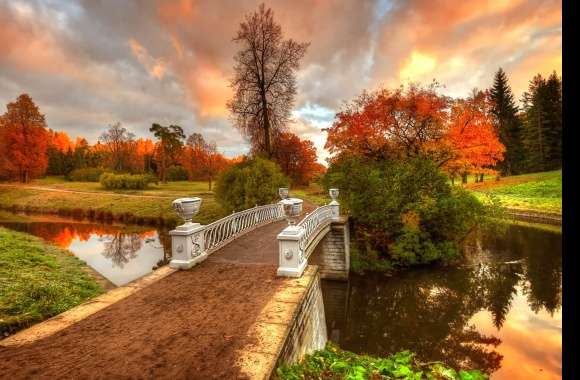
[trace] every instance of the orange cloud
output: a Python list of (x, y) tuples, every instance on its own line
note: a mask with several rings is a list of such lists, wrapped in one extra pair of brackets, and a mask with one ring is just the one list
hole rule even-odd
[(155, 58), (150, 55), (145, 47), (142, 46), (139, 42), (132, 38), (128, 42), (133, 54), (137, 59), (145, 68), (151, 76), (162, 80), (167, 70), (167, 65), (162, 58)]

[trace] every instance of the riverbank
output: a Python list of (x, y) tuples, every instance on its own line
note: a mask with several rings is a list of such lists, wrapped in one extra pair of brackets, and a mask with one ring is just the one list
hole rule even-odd
[(92, 278), (86, 265), (66, 251), (58, 248), (39, 239), (23, 233), (13, 232), (0, 227), (0, 334), (4, 336), (61, 313), (99, 294), (103, 293), (103, 289), (96, 279)]
[(520, 214), (537, 215), (537, 219), (546, 221), (550, 220), (562, 215), (562, 170), (536, 173), (505, 177), (501, 178), (499, 181), (493, 180), (489, 180), (477, 183), (470, 183), (466, 185), (467, 189), (473, 192), (479, 199), (484, 200), (489, 195), (496, 197), (509, 212), (515, 215)]
[(102, 189), (98, 183), (88, 182), (67, 182), (56, 177), (49, 177), (45, 179), (34, 181), (28, 185), (12, 183), (0, 183), (0, 209), (4, 209), (17, 212), (30, 212), (61, 215), (100, 221), (115, 221), (132, 224), (173, 226), (180, 221), (170, 205), (175, 198), (198, 196), (204, 200), (199, 214), (195, 216), (194, 221), (205, 224), (210, 223), (222, 217), (226, 214), (216, 202), (212, 192), (206, 191), (205, 183), (197, 182), (176, 182), (155, 186), (146, 190), (133, 190), (112, 192)]

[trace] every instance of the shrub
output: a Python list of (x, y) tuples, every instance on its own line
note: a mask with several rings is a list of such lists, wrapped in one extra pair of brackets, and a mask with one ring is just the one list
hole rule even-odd
[(233, 166), (228, 170), (222, 173), (217, 179), (215, 193), (217, 200), (225, 210), (241, 210), (253, 207), (259, 205), (269, 204), (278, 200), (278, 188), (287, 186), (290, 180), (283, 175), (278, 165), (271, 161), (260, 158), (255, 158), (250, 160), (246, 160)]
[(70, 181), (87, 182), (99, 182), (100, 178), (104, 171), (100, 168), (84, 168), (80, 169), (76, 169), (71, 171), (65, 178)]
[(123, 174), (103, 173), (100, 178), (100, 182), (102, 186), (106, 189), (143, 189), (147, 188), (152, 179), (150, 175), (144, 174), (135, 175), (129, 174)]
[(173, 165), (175, 166), (170, 166), (167, 170), (166, 176), (168, 181), (183, 181), (188, 180), (188, 173), (185, 168), (181, 166), (177, 166)]
[(374, 161), (358, 157), (343, 157), (332, 163), (324, 179), (325, 187), (339, 187), (343, 209), (349, 213), (357, 227), (365, 231), (365, 236), (373, 249), (361, 249), (360, 255), (376, 250), (380, 252), (382, 258), (397, 266), (403, 266), (428, 263), (440, 260), (448, 260), (458, 256), (461, 243), (468, 234), (484, 221), (484, 217), (489, 210), (471, 194), (461, 188), (449, 186), (445, 175), (428, 159), (419, 157), (404, 161), (398, 160)]

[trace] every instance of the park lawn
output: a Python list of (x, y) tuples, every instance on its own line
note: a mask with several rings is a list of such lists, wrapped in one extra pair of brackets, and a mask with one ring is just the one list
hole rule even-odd
[(19, 232), (13, 232), (0, 227), (0, 335), (5, 336), (61, 313), (91, 298), (103, 293), (103, 289), (96, 280), (89, 275), (88, 267), (69, 252), (56, 247), (38, 238)]
[[(165, 224), (174, 224), (180, 221), (171, 207), (172, 197), (161, 198), (151, 197), (124, 196), (120, 194), (102, 193), (75, 193), (41, 190), (22, 187), (24, 188), (0, 188), (0, 208), (13, 208), (38, 212), (68, 214), (61, 211), (65, 210), (74, 215), (74, 211), (79, 210), (86, 212), (90, 210), (97, 212), (111, 212), (115, 218), (124, 214), (129, 214), (137, 218), (144, 218), (152, 220), (161, 218)], [(203, 199), (200, 212), (194, 219), (194, 221), (206, 224), (223, 217), (225, 214), (212, 195), (198, 195)], [(188, 195), (183, 193), (174, 198)]]
[(499, 199), (505, 207), (516, 209), (562, 214), (562, 170), (528, 174), (500, 178), (499, 182), (494, 180), (481, 183), (472, 183), (467, 186), (478, 198), (485, 199), (487, 194), (491, 194)]
[(112, 193), (135, 195), (162, 196), (169, 197), (177, 197), (211, 195), (214, 193), (209, 190), (208, 183), (204, 181), (179, 181), (169, 182), (165, 184), (150, 184), (147, 189), (135, 190), (113, 189), (104, 189), (99, 182), (77, 182), (68, 181), (62, 176), (48, 176), (43, 178), (33, 180), (30, 184), (32, 186), (39, 186), (63, 190), (81, 191), (85, 192)]
[(320, 206), (328, 204), (331, 200), (328, 194), (323, 187), (316, 183), (313, 182), (307, 186), (303, 186), (289, 189), (289, 196), (298, 198), (303, 199), (309, 201), (314, 204)]

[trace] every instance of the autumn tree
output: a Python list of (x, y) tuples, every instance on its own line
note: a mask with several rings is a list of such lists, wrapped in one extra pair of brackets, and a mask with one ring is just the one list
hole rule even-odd
[(500, 165), (500, 169), (504, 175), (516, 174), (522, 170), (523, 158), (521, 128), (522, 130), (521, 122), (517, 115), (518, 111), (513, 94), (509, 85), (506, 73), (500, 68), (495, 75), (493, 87), (490, 89), (489, 94), (492, 105), (492, 112), (494, 116), (494, 122), (500, 141), (506, 148), (505, 158)]
[(465, 184), (468, 173), (480, 174), (481, 181), (484, 173), (491, 173), (495, 164), (503, 160), (505, 148), (498, 137), (494, 124), (493, 111), (493, 105), (483, 91), (474, 90), (469, 98), (454, 100), (450, 113), (450, 122), (445, 137), (446, 143), (450, 144), (447, 150), (450, 155), (444, 166), (453, 179), (456, 174), (460, 174)]
[(176, 159), (177, 153), (181, 150), (185, 136), (182, 128), (176, 125), (164, 126), (154, 123), (149, 130), (158, 140), (155, 150), (155, 157), (157, 164), (158, 172), (160, 180), (165, 184), (167, 181), (166, 173), (168, 168)]
[(274, 148), (272, 158), (280, 167), (286, 176), (290, 177), (295, 184), (308, 184), (315, 175), (320, 172), (320, 166), (317, 165), (317, 156), (316, 149), (311, 141), (300, 139), (296, 134), (285, 132), (279, 135), (274, 144)]
[(329, 129), (325, 147), (332, 154), (360, 155), (379, 160), (397, 157), (407, 158), (426, 153), (434, 160), (442, 164), (449, 158), (449, 153), (441, 149), (442, 145), (436, 144), (444, 138), (446, 131), (447, 113), (449, 100), (436, 92), (438, 84), (434, 83), (425, 87), (414, 83), (407, 88), (401, 87), (395, 90), (383, 89), (370, 93), (366, 92), (344, 107), (336, 116), (335, 122)]
[(254, 152), (263, 152), (269, 157), (272, 153), (272, 139), (282, 131), (289, 118), (296, 92), (296, 83), (295, 72), (299, 67), (299, 62), (307, 50), (309, 43), (299, 43), (291, 39), (284, 40), (281, 26), (275, 22), (273, 11), (261, 4), (256, 12), (246, 15), (233, 41), (241, 46), (235, 57), (234, 76), (230, 83), (235, 95), (227, 104), (235, 124), (250, 141)]
[(45, 118), (29, 95), (21, 94), (15, 102), (8, 103), (6, 112), (0, 118), (0, 170), (4, 176), (16, 179), (27, 184), (31, 178), (43, 175), (47, 167), (47, 149), (49, 136), (47, 131)]
[(131, 167), (131, 156), (133, 155), (135, 146), (135, 135), (122, 126), (120, 122), (118, 122), (110, 126), (99, 138), (99, 140), (102, 144), (102, 148), (106, 153), (107, 166), (114, 171), (129, 171)]
[(212, 188), (212, 183), (216, 176), (230, 165), (229, 160), (217, 151), (216, 142), (208, 143), (200, 133), (194, 133), (189, 136), (180, 162), (186, 169), (190, 179), (202, 179), (208, 181), (208, 187), (211, 192)]

